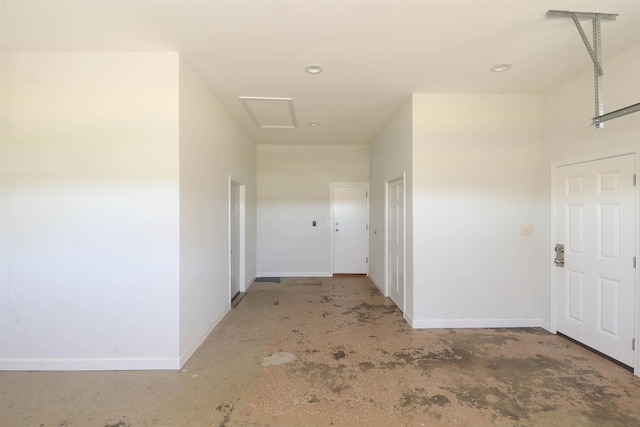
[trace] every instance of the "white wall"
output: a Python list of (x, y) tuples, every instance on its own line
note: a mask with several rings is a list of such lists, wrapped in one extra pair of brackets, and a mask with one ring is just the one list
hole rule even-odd
[(250, 284), (255, 275), (255, 238), (256, 160), (255, 145), (220, 104), (211, 91), (185, 60), (181, 59), (180, 64), (180, 352), (182, 364), (188, 359), (230, 308), (229, 263), (229, 176), (245, 185), (246, 195), (246, 234), (247, 262), (245, 276)]
[[(487, 95), (413, 94), (413, 185), (414, 327), (533, 326), (540, 323), (539, 291), (541, 286), (538, 261), (540, 214), (539, 176), (541, 132), (540, 97), (536, 95)], [(533, 225), (535, 234), (528, 236), (520, 235), (520, 225)]]
[(405, 260), (407, 267), (405, 289), (406, 302), (405, 315), (410, 319), (413, 315), (413, 297), (412, 212), (412, 98), (410, 97), (396, 112), (370, 146), (370, 243), (369, 255), (370, 261), (369, 276), (384, 294), (389, 294), (386, 288), (385, 265), (385, 218), (386, 204), (385, 193), (386, 183), (405, 176), (406, 245)]
[[(548, 284), (552, 266), (550, 250), (555, 243), (550, 236), (551, 209), (550, 202), (550, 180), (552, 164), (580, 159), (589, 156), (607, 155), (612, 152), (630, 148), (634, 149), (640, 145), (640, 112), (606, 122), (604, 129), (595, 129), (591, 124), (594, 114), (593, 68), (586, 68), (583, 72), (548, 89), (542, 96), (542, 109), (543, 131), (541, 188), (543, 192), (543, 207), (545, 227), (541, 230), (543, 239), (540, 259), (543, 277)], [(603, 61), (604, 74), (603, 79), (605, 113), (613, 111), (640, 102), (640, 43)], [(550, 299), (549, 286), (545, 286), (541, 297), (543, 310), (542, 315), (546, 322), (550, 322)]]
[[(586, 69), (580, 74), (572, 77), (550, 88), (544, 92), (542, 108), (543, 112), (543, 160), (548, 168), (549, 163), (578, 158), (588, 154), (598, 153), (617, 148), (637, 145), (640, 128), (640, 115), (637, 113), (606, 122), (603, 129), (595, 129), (591, 124), (595, 114), (594, 107), (593, 69)], [(640, 102), (640, 43), (614, 56), (606, 58), (603, 62), (603, 100), (606, 113)]]
[(178, 367), (178, 189), (178, 62), (176, 53), (6, 53), (2, 55), (1, 238), (0, 369), (121, 369)]
[[(330, 276), (330, 230), (328, 222), (330, 218), (330, 182), (369, 182), (369, 146), (285, 146), (259, 145), (257, 149), (257, 273), (259, 277), (288, 276)], [(311, 226), (315, 219), (317, 227)]]

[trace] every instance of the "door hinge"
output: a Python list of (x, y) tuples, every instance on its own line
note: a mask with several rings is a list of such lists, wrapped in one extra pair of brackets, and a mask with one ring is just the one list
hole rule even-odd
[(636, 268), (637, 261), (635, 256), (634, 255), (633, 262), (633, 268)]
[(632, 350), (635, 350), (635, 338), (633, 338), (632, 341)]
[(636, 175), (634, 172), (633, 179), (633, 185), (636, 186)]
[(366, 263), (368, 263), (368, 257), (366, 257)]
[(369, 230), (368, 225), (367, 223), (366, 228), (367, 232)]

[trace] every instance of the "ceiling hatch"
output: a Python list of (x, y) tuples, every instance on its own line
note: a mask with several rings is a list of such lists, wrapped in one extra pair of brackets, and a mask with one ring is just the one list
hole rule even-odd
[(258, 128), (265, 129), (297, 129), (297, 124), (293, 103), (293, 98), (287, 98), (255, 97), (240, 96), (239, 99), (243, 106), (254, 123)]

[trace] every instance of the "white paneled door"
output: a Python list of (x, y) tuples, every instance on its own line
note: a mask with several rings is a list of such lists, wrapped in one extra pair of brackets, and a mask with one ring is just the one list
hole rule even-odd
[(404, 180), (401, 178), (388, 184), (387, 245), (388, 262), (387, 279), (389, 296), (400, 309), (404, 312), (405, 279), (405, 264), (404, 260), (405, 244), (405, 231), (404, 220), (405, 216), (404, 201)]
[(343, 185), (332, 185), (333, 195), (333, 212), (334, 270), (334, 274), (364, 274), (368, 272), (367, 266), (368, 224), (368, 186), (364, 184), (348, 184)]
[(557, 171), (557, 243), (564, 244), (564, 267), (556, 266), (557, 282), (557, 327), (558, 331), (629, 366), (633, 366), (634, 360), (633, 339), (635, 335), (634, 321), (635, 313), (635, 190), (634, 185), (635, 155), (622, 156), (559, 167)]

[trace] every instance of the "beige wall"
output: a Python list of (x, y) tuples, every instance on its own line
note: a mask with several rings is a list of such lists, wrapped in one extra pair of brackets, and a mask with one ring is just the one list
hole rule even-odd
[(179, 254), (178, 121), (178, 55), (174, 53), (6, 53), (2, 55), (2, 113), (1, 250), (1, 328), (0, 369), (118, 369), (178, 367), (178, 316)]
[[(257, 204), (257, 271), (259, 276), (326, 276), (331, 273), (330, 256), (330, 182), (369, 182), (369, 147), (357, 145), (351, 146), (280, 146), (262, 145), (257, 147), (257, 179), (258, 183)], [(311, 226), (315, 219), (317, 227)]]
[(230, 308), (229, 271), (229, 177), (244, 184), (246, 196), (246, 230), (245, 243), (247, 259), (245, 277), (248, 282), (240, 285), (245, 289), (255, 276), (255, 242), (256, 148), (251, 140), (221, 105), (209, 88), (185, 60), (180, 59), (180, 282), (180, 348), (181, 364), (188, 359)]
[[(541, 131), (540, 96), (532, 95), (413, 94), (413, 159), (414, 303), (413, 324), (417, 327), (537, 326), (540, 322), (539, 292), (541, 286), (538, 261), (540, 214), (539, 176)], [(534, 235), (520, 235), (521, 225), (534, 226)]]

